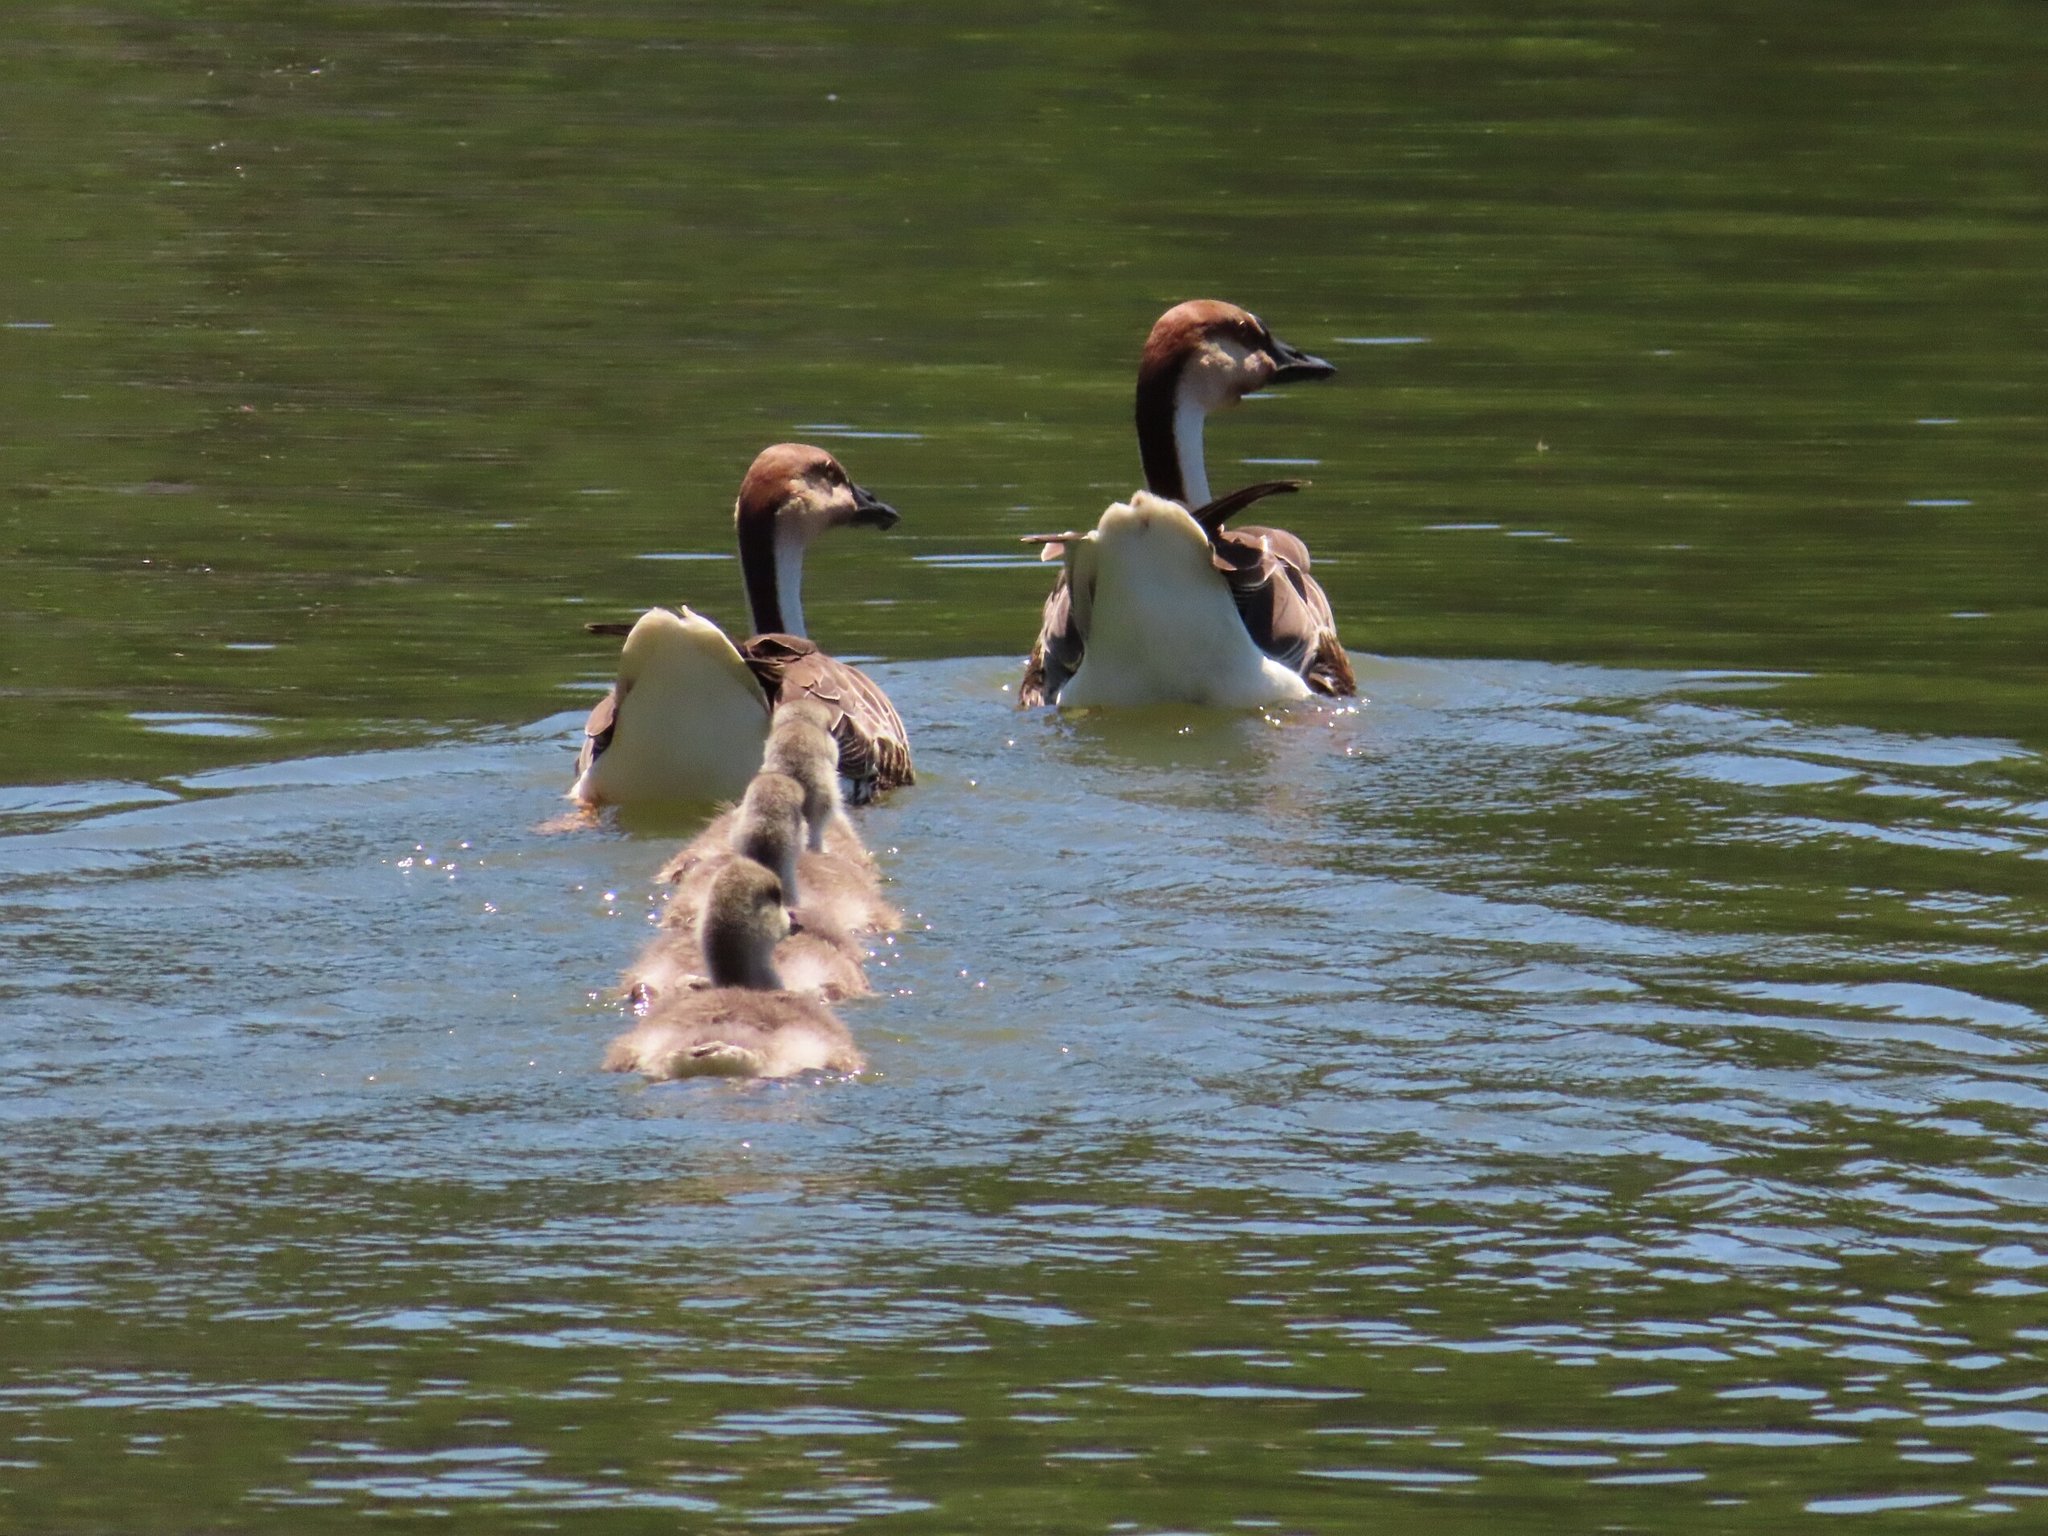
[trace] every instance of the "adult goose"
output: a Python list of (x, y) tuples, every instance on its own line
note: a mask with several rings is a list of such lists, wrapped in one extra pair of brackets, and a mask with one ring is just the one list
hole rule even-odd
[[(1171, 308), (1153, 325), (1140, 360), (1134, 417), (1147, 492), (1105, 512), (1105, 520), (1156, 522), (1165, 515), (1140, 506), (1162, 500), (1193, 508), (1214, 568), (1253, 647), (1277, 666), (1259, 670), (1271, 686), (1261, 696), (1268, 700), (1319, 694), (1341, 697), (1355, 693), (1355, 679), (1326, 595), (1312, 576), (1307, 546), (1289, 531), (1264, 527), (1229, 528), (1225, 520), (1246, 503), (1211, 499), (1203, 449), (1206, 416), (1270, 385), (1328, 377), (1335, 367), (1279, 339), (1260, 318), (1236, 304), (1196, 299)], [(1077, 618), (1070, 561), (1044, 604), (1041, 629), (1019, 688), (1019, 706), (1082, 703), (1069, 691), (1086, 658), (1088, 624)], [(1169, 631), (1147, 632), (1134, 611), (1116, 618), (1104, 613), (1098, 592), (1093, 622), (1110, 622), (1129, 632), (1129, 656), (1145, 658), (1140, 674), (1111, 687), (1102, 665), (1094, 669), (1098, 697), (1134, 702), (1173, 699), (1226, 701), (1198, 675), (1192, 657), (1177, 664), (1167, 649)], [(1146, 576), (1142, 542), (1122, 541), (1138, 564), (1118, 563), (1125, 579), (1142, 590)], [(1065, 536), (1045, 541), (1050, 559), (1072, 545)], [(1203, 651), (1231, 650), (1229, 636), (1211, 636)], [(1241, 687), (1232, 685), (1228, 702), (1245, 702)], [(1168, 679), (1167, 690), (1145, 686), (1146, 679)]]
[(830, 452), (788, 442), (763, 449), (746, 473), (735, 507), (735, 529), (754, 633), (735, 645), (715, 624), (689, 609), (650, 609), (632, 626), (589, 624), (591, 632), (626, 635), (616, 684), (588, 717), (571, 797), (590, 807), (737, 798), (759, 766), (773, 709), (783, 700), (815, 700), (837, 744), (847, 800), (857, 804), (914, 779), (907, 733), (887, 694), (859, 669), (830, 657), (806, 637), (802, 605), (803, 558), (810, 543), (829, 529), (856, 525), (888, 529), (900, 519), (896, 510), (853, 482)]
[(1107, 508), (1094, 530), (1032, 538), (1065, 561), (1062, 588), (1069, 595), (1064, 632), (1071, 639), (1072, 671), (1062, 681), (1055, 702), (1067, 707), (1121, 706), (1168, 702), (1245, 707), (1306, 697), (1311, 688), (1303, 676), (1262, 649), (1217, 558), (1215, 539), (1226, 518), (1265, 496), (1298, 490), (1305, 482), (1279, 481), (1251, 485), (1190, 512), (1177, 502), (1142, 491)]

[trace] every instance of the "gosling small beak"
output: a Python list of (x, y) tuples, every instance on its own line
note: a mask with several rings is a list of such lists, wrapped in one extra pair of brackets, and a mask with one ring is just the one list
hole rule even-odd
[(856, 506), (851, 521), (855, 526), (872, 526), (885, 531), (893, 528), (900, 520), (900, 514), (895, 508), (856, 483), (851, 485)]
[(1275, 337), (1273, 352), (1276, 368), (1268, 383), (1279, 384), (1326, 378), (1337, 373), (1334, 365)]

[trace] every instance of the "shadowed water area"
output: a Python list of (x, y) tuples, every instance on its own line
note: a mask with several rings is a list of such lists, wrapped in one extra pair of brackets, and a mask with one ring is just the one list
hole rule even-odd
[[(2048, 1509), (2048, 608), (2041, 599), (2048, 332), (2048, 34), (2029, 5), (1299, 6), (1049, 7), (1025, 21), (932, 7), (174, 3), (11, 10), (0, 96), (0, 1530), (330, 1530), (377, 1518), (447, 1530), (1301, 1531), (2034, 1529)], [(679, 601), (741, 624), (729, 507), (753, 451), (784, 437), (821, 443), (905, 518), (818, 544), (804, 598), (812, 634), (883, 681), (912, 729), (921, 780), (860, 819), (912, 923), (876, 953), (877, 997), (841, 1009), (874, 1066), (861, 1080), (642, 1085), (596, 1070), (682, 822), (555, 829), (580, 728), (617, 652), (580, 626)], [(1061, 718), (1010, 707), (1049, 574), (1014, 537), (1083, 524), (1135, 484), (1131, 375), (1150, 320), (1193, 295), (1234, 298), (1342, 370), (1211, 423), (1211, 480), (1311, 477), (1273, 516), (1307, 536), (1359, 666), (1360, 705)]]

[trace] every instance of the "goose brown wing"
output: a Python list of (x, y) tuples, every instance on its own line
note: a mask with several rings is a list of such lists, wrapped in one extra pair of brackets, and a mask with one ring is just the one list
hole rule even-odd
[(1212, 562), (1224, 576), (1242, 620), (1258, 648), (1301, 675), (1314, 692), (1343, 698), (1356, 692), (1355, 677), (1336, 630), (1334, 615), (1325, 592), (1310, 574), (1307, 548), (1297, 536), (1279, 529), (1248, 527), (1212, 533)]
[(620, 689), (616, 683), (592, 710), (586, 720), (583, 743), (579, 751), (576, 773), (579, 779), (611, 744), (616, 727)]
[(1239, 613), (1253, 641), (1263, 652), (1300, 674), (1313, 691), (1332, 696), (1350, 696), (1356, 692), (1355, 677), (1336, 630), (1333, 611), (1322, 588), (1310, 574), (1311, 562), (1306, 544), (1297, 536), (1284, 530), (1260, 526), (1224, 528), (1227, 518), (1269, 495), (1294, 493), (1307, 487), (1306, 480), (1258, 482), (1215, 499), (1190, 513), (1210, 536), (1213, 563), (1226, 580)]
[(786, 634), (754, 635), (738, 648), (774, 705), (799, 695), (815, 699), (834, 713), (829, 727), (838, 745), (840, 774), (852, 788), (848, 798), (858, 805), (872, 799), (877, 792), (915, 781), (906, 729), (886, 693), (857, 668), (828, 656), (809, 640)]
[[(616, 727), (618, 706), (621, 692), (616, 683), (592, 710), (586, 720), (584, 738), (577, 761), (576, 774), (579, 779), (611, 744)], [(589, 622), (583, 625), (585, 632), (596, 635), (627, 636), (633, 627), (632, 622)]]
[(1069, 575), (1063, 568), (1043, 606), (1041, 627), (1019, 686), (1018, 704), (1020, 708), (1035, 707), (1057, 702), (1060, 692), (1080, 667), (1086, 647), (1073, 607)]

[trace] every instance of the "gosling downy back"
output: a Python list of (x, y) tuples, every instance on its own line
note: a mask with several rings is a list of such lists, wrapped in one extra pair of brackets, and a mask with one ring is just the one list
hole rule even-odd
[(823, 852), (830, 831), (854, 836), (842, 810), (838, 746), (831, 732), (832, 712), (816, 699), (807, 697), (785, 701), (775, 712), (762, 761), (762, 772), (786, 775), (802, 786), (807, 845), (812, 852)]
[(786, 774), (764, 770), (752, 778), (737, 810), (730, 841), (732, 853), (755, 861), (775, 871), (782, 880), (785, 904), (794, 907), (801, 904), (800, 855), (803, 849), (805, 788)]
[(763, 773), (783, 773), (803, 787), (807, 848), (799, 863), (805, 915), (817, 917), (850, 934), (897, 930), (902, 916), (884, 897), (875, 863), (841, 806), (833, 742), (822, 723), (823, 713), (811, 699), (778, 708), (764, 758)]

